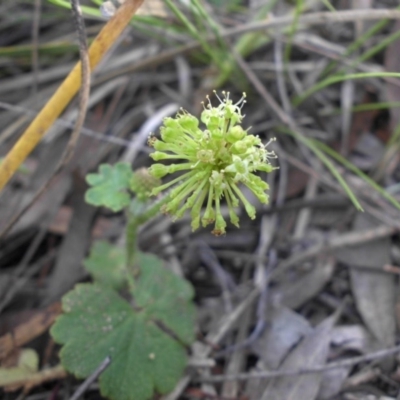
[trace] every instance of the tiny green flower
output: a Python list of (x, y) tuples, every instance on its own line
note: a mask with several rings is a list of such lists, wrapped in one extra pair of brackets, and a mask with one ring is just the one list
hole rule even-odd
[[(230, 220), (235, 226), (239, 226), (239, 219), (235, 210), (241, 201), (250, 218), (255, 219), (255, 210), (240, 189), (238, 185), (246, 185), (262, 203), (267, 204), (269, 199), (265, 191), (269, 188), (268, 184), (256, 175), (257, 171), (270, 172), (275, 168), (270, 164), (270, 159), (276, 158), (275, 153), (268, 150), (259, 137), (250, 134), (240, 126), (243, 119), (241, 111), (245, 101), (245, 94), (235, 105), (227, 93), (223, 92), (223, 99), (217, 97), (221, 104), (213, 108), (209, 99), (200, 117), (206, 129), (199, 128), (199, 120), (182, 109), (175, 118), (165, 118), (160, 131), (161, 140), (151, 136), (148, 143), (156, 150), (150, 155), (155, 161), (166, 160), (183, 161), (180, 163), (167, 165), (156, 163), (149, 170), (154, 177), (160, 178), (178, 171), (185, 171), (181, 175), (167, 183), (154, 188), (151, 195), (156, 195), (165, 190), (173, 187), (170, 193), (170, 202), (164, 206), (163, 210), (175, 218), (181, 218), (187, 209), (191, 209), (192, 229), (196, 230), (201, 223), (204, 227), (215, 222), (213, 233), (217, 235), (225, 234), (226, 222), (221, 212), (221, 199), (225, 199), (228, 207)], [(204, 203), (206, 208), (202, 214)]]

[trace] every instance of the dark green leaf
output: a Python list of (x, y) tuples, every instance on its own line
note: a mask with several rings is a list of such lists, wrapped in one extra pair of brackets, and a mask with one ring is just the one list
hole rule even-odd
[(141, 273), (139, 283), (132, 291), (136, 306), (143, 308), (143, 311), (149, 319), (160, 321), (169, 329), (174, 332), (181, 341), (186, 344), (190, 344), (194, 338), (194, 306), (188, 302), (194, 295), (191, 285), (176, 275), (173, 274), (162, 266), (162, 261), (158, 258), (150, 254), (139, 253), (138, 258)]
[(183, 344), (188, 344), (194, 339), (194, 305), (190, 302), (194, 292), (188, 283), (165, 269), (156, 257), (139, 253), (137, 260), (140, 273), (132, 292), (133, 296), (132, 305), (111, 289), (99, 284), (81, 284), (63, 298), (63, 306), (64, 314), (58, 318), (50, 332), (56, 341), (64, 345), (61, 351), (61, 360), (65, 368), (80, 378), (84, 378), (91, 374), (107, 356), (111, 356), (111, 363), (99, 379), (102, 394), (115, 400), (145, 400), (150, 398), (154, 391), (162, 394), (171, 391), (181, 376), (186, 363), (186, 350)]

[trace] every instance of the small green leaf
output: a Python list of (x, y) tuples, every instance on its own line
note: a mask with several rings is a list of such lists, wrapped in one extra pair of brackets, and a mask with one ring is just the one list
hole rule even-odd
[(99, 173), (94, 173), (86, 175), (86, 180), (92, 187), (86, 192), (85, 199), (87, 203), (97, 206), (104, 206), (116, 212), (121, 210), (129, 205), (130, 197), (127, 192), (133, 173), (128, 163), (118, 163), (113, 166), (106, 164), (102, 164), (99, 168)]
[(125, 250), (122, 248), (114, 246), (107, 242), (103, 241), (98, 241), (92, 246), (89, 257), (85, 259), (83, 263), (86, 270), (91, 274), (95, 281), (101, 283), (114, 289), (120, 289), (126, 281), (125, 271), (126, 272), (125, 266), (126, 260)]
[(64, 367), (78, 377), (85, 378), (95, 370), (108, 355), (112, 362), (99, 378), (100, 388), (103, 395), (115, 400), (145, 400), (151, 398), (154, 392), (163, 394), (172, 390), (183, 373), (186, 362), (186, 350), (184, 344), (189, 344), (194, 338), (195, 309), (192, 303), (193, 291), (188, 283), (165, 269), (156, 257), (139, 253), (137, 260), (140, 268), (135, 287), (132, 291), (134, 298), (130, 303), (121, 297), (111, 289), (99, 284), (80, 284), (62, 299), (64, 314), (59, 317), (50, 332), (56, 341), (64, 345), (61, 351), (61, 360)]

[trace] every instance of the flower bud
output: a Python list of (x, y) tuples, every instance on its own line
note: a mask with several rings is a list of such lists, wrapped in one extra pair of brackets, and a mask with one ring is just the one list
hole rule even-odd
[(155, 152), (151, 154), (150, 155), (151, 158), (156, 161), (168, 159), (170, 158), (168, 154), (158, 151)]
[(154, 142), (153, 146), (155, 150), (162, 151), (170, 151), (171, 149), (171, 145), (161, 140), (158, 140)]
[[(168, 171), (161, 176), (157, 176), (152, 173), (150, 169), (144, 168), (140, 168), (134, 172), (132, 177), (130, 181), (130, 189), (136, 194), (138, 198), (144, 200), (148, 199), (152, 190), (153, 189), (161, 184), (160, 180), (158, 179), (165, 175)], [(161, 164), (155, 164), (150, 168), (152, 168), (158, 165), (167, 169), (169, 169)]]
[(258, 170), (268, 173), (273, 171), (275, 168), (270, 164), (263, 163), (259, 163), (257, 167)]
[(246, 153), (246, 152), (250, 146), (249, 147), (245, 140), (240, 140), (233, 144), (231, 148), (232, 153), (237, 154), (242, 154)]
[(160, 130), (162, 140), (166, 142), (170, 142), (174, 140), (179, 136), (179, 132), (175, 129), (170, 127), (162, 127)]
[(224, 121), (218, 116), (212, 116), (206, 125), (208, 129), (212, 132), (217, 131), (219, 131), (221, 126), (222, 126)]
[(246, 132), (241, 126), (237, 125), (229, 129), (229, 130), (226, 135), (227, 142), (234, 143), (244, 138), (246, 134)]
[(177, 119), (169, 117), (165, 117), (163, 121), (165, 127), (172, 129), (178, 132), (181, 131), (181, 127)]
[(156, 163), (158, 164), (154, 164), (149, 168), (149, 172), (153, 177), (158, 178), (162, 178), (170, 172), (170, 168), (169, 167), (162, 164)]
[(178, 122), (182, 129), (189, 132), (193, 132), (197, 131), (199, 124), (199, 122), (197, 118), (189, 114), (183, 114), (179, 116)]
[(212, 232), (215, 236), (220, 236), (226, 233), (225, 229), (227, 225), (226, 222), (221, 214), (218, 214), (215, 221), (215, 226)]

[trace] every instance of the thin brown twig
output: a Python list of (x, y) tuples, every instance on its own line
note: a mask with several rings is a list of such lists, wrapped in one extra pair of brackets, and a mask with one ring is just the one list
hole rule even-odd
[[(57, 252), (53, 250), (49, 252), (49, 253), (42, 257), (34, 263), (29, 265), (29, 268), (26, 269), (24, 275), (18, 276), (18, 280), (14, 284), (9, 286), (8, 290), (3, 293), (1, 298), (0, 305), (0, 313), (2, 313), (5, 308), (19, 292), (29, 281), (29, 280), (42, 269), (44, 265), (54, 260)], [(0, 346), (0, 359), (1, 357), (1, 344)]]
[(235, 60), (246, 76), (253, 85), (257, 91), (273, 111), (280, 120), (283, 123), (291, 127), (293, 124), (291, 119), (269, 93), (256, 75), (246, 64), (246, 63), (238, 52), (234, 48), (230, 48), (233, 54)]
[(305, 25), (310, 26), (336, 22), (338, 23), (353, 22), (367, 20), (392, 19), (400, 19), (400, 10), (388, 9), (381, 10), (375, 9), (367, 9), (363, 10), (359, 9), (357, 10), (345, 10), (333, 12), (319, 12), (304, 14), (302, 16), (298, 17), (292, 15), (290, 16), (276, 17), (260, 21), (257, 21), (235, 28), (235, 33), (233, 33), (234, 30), (225, 32), (229, 35), (240, 34), (267, 28), (287, 26), (293, 24), (293, 22), (297, 17), (298, 26)]
[[(231, 49), (235, 60), (246, 76), (253, 85), (257, 91), (280, 120), (284, 124), (290, 128), (294, 132), (300, 132), (300, 131), (292, 117), (288, 114), (284, 110), (267, 90), (255, 73), (251, 70), (242, 57), (234, 48)], [(305, 159), (310, 160), (310, 162), (315, 164), (314, 159), (309, 149), (301, 143), (299, 142), (299, 148), (303, 155)], [(320, 170), (319, 165), (313, 165), (315, 170)]]
[(36, 94), (38, 87), (39, 62), (39, 33), (40, 27), (41, 5), (41, 0), (34, 0), (34, 10), (32, 24), (32, 49), (31, 60), (33, 76), (32, 90), (32, 94)]
[[(252, 290), (244, 300), (229, 314), (222, 320), (220, 325), (215, 332), (210, 332), (204, 341), (211, 344), (204, 347), (199, 355), (202, 358), (208, 357), (212, 350), (212, 345), (218, 345), (220, 342), (226, 335), (232, 327), (243, 315), (249, 308), (256, 301), (260, 294), (259, 289), (257, 288)], [(185, 375), (178, 383), (173, 391), (161, 399), (165, 400), (175, 400), (179, 398), (191, 380), (191, 375)]]
[(81, 86), (79, 96), (78, 115), (68, 143), (57, 166), (50, 177), (36, 192), (30, 202), (15, 215), (0, 234), (0, 238), (4, 237), (12, 228), (15, 224), (30, 208), (48, 188), (54, 180), (69, 162), (72, 156), (80, 135), (81, 130), (83, 126), (88, 107), (90, 92), (90, 65), (84, 20), (82, 14), (80, 7), (79, 0), (71, 0), (71, 6), (73, 18), (75, 22), (79, 45), (79, 51), (81, 63)]
[(79, 387), (70, 399), (71, 400), (78, 400), (89, 387), (91, 384), (95, 382), (98, 377), (99, 377), (110, 364), (111, 363), (111, 359), (108, 355), (98, 367)]
[(90, 73), (90, 65), (87, 40), (84, 20), (82, 16), (79, 0), (70, 0), (71, 2), (72, 11), (77, 33), (79, 45), (79, 52), (82, 66), (81, 71), (81, 88), (79, 94), (79, 110), (76, 122), (68, 144), (60, 164), (60, 171), (69, 161), (75, 148), (80, 135), (80, 131), (83, 126), (87, 111), (90, 93), (90, 84), (91, 80)]
[(275, 72), (276, 76), (277, 87), (283, 109), (289, 116), (292, 112), (292, 108), (288, 93), (285, 77), (286, 72), (283, 57), (283, 42), (281, 36), (282, 36), (279, 30), (274, 41), (274, 59), (276, 68)]
[[(285, 111), (267, 90), (263, 84), (255, 73), (247, 64), (240, 54), (232, 47), (231, 50), (235, 60), (246, 76), (260, 95), (280, 120), (284, 124), (289, 127), (291, 131), (296, 132), (301, 132), (297, 125), (291, 116), (285, 112)], [(320, 170), (319, 163), (317, 164), (312, 155), (310, 149), (297, 140), (299, 148), (305, 159), (309, 161), (313, 166), (313, 170)]]
[[(355, 183), (353, 179), (351, 182), (352, 186), (356, 188), (359, 195), (363, 197), (363, 200), (360, 200), (362, 206), (366, 212), (378, 219), (382, 223), (398, 230), (400, 230), (400, 223), (397, 213), (399, 212), (394, 207), (390, 207), (389, 204), (385, 204), (386, 210), (386, 214), (379, 210), (378, 208), (371, 206), (371, 202), (375, 203), (375, 205), (382, 208), (380, 200), (377, 196), (380, 196), (380, 194), (370, 190), (368, 186), (364, 185), (366, 190), (362, 191)], [(304, 163), (295, 157), (287, 153), (282, 154), (290, 164), (307, 174), (321, 181), (325, 185), (335, 191), (343, 193), (339, 184), (329, 179), (328, 178)], [(286, 207), (277, 207), (278, 211)], [(351, 175), (346, 179), (352, 179)], [(385, 215), (390, 211), (389, 216)], [(309, 204), (313, 206), (314, 202)]]
[(354, 357), (335, 362), (327, 363), (326, 365), (322, 365), (293, 370), (269, 371), (258, 371), (247, 373), (241, 373), (233, 375), (223, 375), (204, 377), (200, 377), (195, 379), (196, 382), (207, 382), (214, 383), (232, 380), (245, 380), (261, 378), (275, 378), (288, 376), (292, 376), (322, 372), (330, 370), (353, 366), (362, 362), (367, 362), (382, 359), (396, 354), (400, 352), (400, 345), (391, 348), (367, 354), (362, 356)]
[(28, 378), (24, 378), (20, 380), (16, 379), (15, 381), (10, 384), (9, 388), (14, 390), (18, 387), (23, 387), (23, 391), (19, 398), (26, 399), (26, 394), (30, 392), (34, 388), (43, 384), (50, 381), (64, 378), (67, 376), (67, 372), (60, 364), (50, 368), (43, 369), (35, 373), (30, 374)]
[[(38, 232), (33, 239), (19, 264), (15, 269), (14, 274), (14, 279), (19, 279), (24, 272), (30, 277), (32, 276), (31, 272), (36, 270), (36, 268), (32, 268), (32, 266), (27, 267), (43, 240), (47, 232), (48, 225), (51, 221), (50, 218), (46, 218), (41, 224)], [(13, 298), (18, 291), (21, 285), (21, 280), (18, 281), (13, 285), (11, 285), (5, 288), (1, 296), (0, 307), (0, 314)], [(50, 213), (49, 217), (54, 218), (54, 213)], [(21, 279), (24, 283), (26, 281), (26, 277)]]
[(336, 236), (328, 240), (313, 246), (301, 253), (297, 254), (282, 262), (278, 266), (271, 274), (271, 278), (275, 278), (280, 275), (281, 275), (290, 268), (315, 256), (323, 252), (331, 251), (342, 247), (353, 246), (371, 241), (394, 234), (397, 230), (396, 228), (389, 226), (384, 225), (374, 228), (361, 231), (352, 232)]
[[(131, 141), (120, 138), (119, 137), (106, 135), (95, 130), (84, 127), (81, 128), (81, 133), (89, 137), (116, 145), (125, 147), (129, 147), (131, 145)], [(0, 101), (0, 108), (17, 113), (22, 113), (31, 117), (35, 117), (40, 113), (24, 107), (10, 104)], [(58, 127), (71, 128), (73, 129), (74, 123), (64, 118), (57, 118), (53, 124)]]

